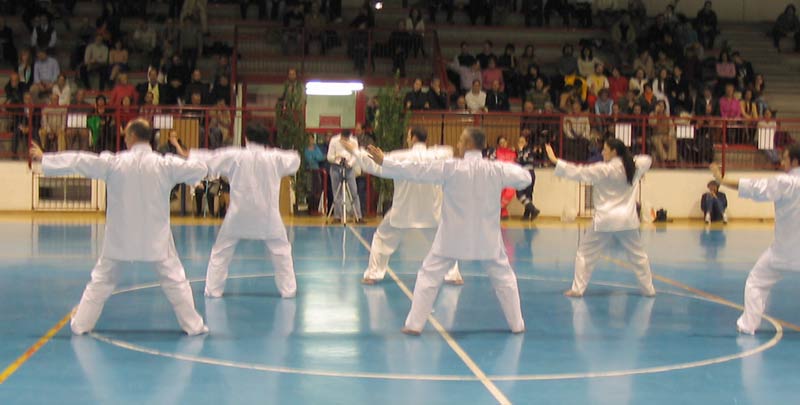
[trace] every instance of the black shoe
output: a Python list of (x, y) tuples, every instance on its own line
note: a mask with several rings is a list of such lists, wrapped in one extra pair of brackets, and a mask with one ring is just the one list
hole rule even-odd
[(532, 209), (530, 219), (532, 221), (536, 219), (540, 213), (540, 210), (535, 207), (536, 206), (531, 205)]
[(530, 219), (531, 213), (531, 205), (526, 205), (524, 211), (522, 218), (522, 220), (526, 220)]

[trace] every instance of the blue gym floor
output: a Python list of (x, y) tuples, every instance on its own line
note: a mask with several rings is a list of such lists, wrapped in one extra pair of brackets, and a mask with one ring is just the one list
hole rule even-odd
[[(654, 299), (639, 297), (634, 278), (615, 253), (598, 267), (585, 299), (570, 299), (560, 295), (571, 283), (573, 258), (581, 231), (580, 225), (555, 223), (504, 229), (506, 247), (518, 276), (527, 334), (510, 335), (487, 277), (474, 264), (463, 263), (464, 287), (444, 286), (430, 322), (420, 338), (399, 333), (411, 302), (404, 290), (413, 288), (415, 273), (428, 247), (416, 233), (409, 236), (390, 264), (397, 276), (372, 287), (359, 284), (374, 227), (290, 227), (299, 289), (296, 300), (280, 300), (272, 280), (272, 268), (260, 243), (249, 241), (239, 244), (224, 299), (206, 300), (203, 295), (205, 269), (217, 227), (209, 225), (175, 225), (173, 229), (179, 253), (192, 283), (196, 303), (212, 331), (205, 337), (183, 337), (151, 270), (142, 265), (130, 265), (116, 293), (109, 301), (93, 335), (74, 337), (58, 324), (79, 300), (102, 239), (102, 223), (58, 223), (30, 220), (0, 222), (0, 365), (8, 377), (0, 387), (0, 404), (418, 404), (486, 404), (508, 402), (519, 404), (757, 404), (796, 403), (800, 358), (798, 289), (800, 274), (788, 274), (774, 290), (768, 319), (755, 337), (737, 335), (735, 325), (747, 271), (772, 239), (772, 227), (758, 224), (712, 228), (679, 224), (642, 230), (660, 294)], [(10, 374), (8, 368), (38, 341), (44, 345)]]

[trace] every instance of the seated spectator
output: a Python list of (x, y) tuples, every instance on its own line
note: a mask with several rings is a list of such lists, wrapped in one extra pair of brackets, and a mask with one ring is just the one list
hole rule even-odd
[(50, 93), (54, 84), (55, 84), (60, 73), (60, 68), (56, 59), (48, 55), (45, 49), (41, 49), (37, 51), (37, 60), (34, 66), (33, 81), (30, 91), (35, 101), (41, 93)]
[[(65, 135), (66, 141), (66, 150), (89, 150), (90, 146), (90, 132), (89, 128), (68, 128)], [(85, 101), (85, 97), (86, 91), (80, 88), (76, 93), (74, 102), (68, 111), (71, 114), (82, 114), (86, 115), (90, 114), (94, 111), (94, 107)]]
[(454, 112), (465, 113), (467, 113), (471, 112), (468, 106), (466, 101), (466, 97), (462, 95), (457, 98), (456, 101), (455, 105), (453, 109)]
[(574, 51), (573, 45), (568, 44), (562, 45), (562, 55), (557, 63), (557, 72), (558, 74), (551, 83), (553, 86), (555, 91), (558, 92), (566, 86), (568, 77), (575, 77), (578, 73), (578, 65), (577, 58), (573, 55)]
[(666, 32), (660, 44), (656, 46), (657, 52), (663, 52), (668, 60), (673, 61), (673, 63), (678, 62), (684, 55), (683, 48), (678, 45), (674, 40), (672, 33)]
[(49, 15), (43, 14), (37, 18), (38, 21), (31, 34), (31, 47), (37, 49), (43, 49), (50, 50), (55, 48), (57, 41), (57, 33)]
[(422, 91), (423, 84), (421, 78), (416, 78), (413, 83), (412, 91), (406, 93), (404, 100), (404, 109), (412, 111), (430, 109), (429, 99), (428, 95)]
[(20, 75), (16, 72), (11, 72), (9, 76), (9, 80), (5, 86), (4, 89), (6, 101), (4, 102), (7, 104), (22, 104), (24, 95), (28, 90), (28, 86), (20, 80)]
[(645, 85), (649, 83), (649, 81), (646, 77), (646, 73), (644, 69), (640, 68), (634, 72), (634, 77), (630, 79), (629, 84), (629, 89), (634, 92), (635, 95), (639, 96), (643, 93)]
[(494, 58), (490, 58), (488, 62), (487, 68), (483, 70), (481, 75), (482, 79), (483, 89), (487, 91), (491, 90), (493, 81), (497, 81), (501, 84), (501, 88), (505, 89), (503, 78), (503, 70), (497, 66), (497, 60)]
[(567, 85), (564, 89), (560, 96), (559, 105), (559, 109), (565, 113), (570, 113), (573, 109), (573, 103), (577, 102), (583, 104), (584, 100), (581, 96), (581, 91), (580, 86), (575, 86)]
[(595, 102), (594, 106), (596, 114), (601, 115), (611, 115), (613, 111), (614, 101), (610, 98), (608, 89), (602, 89), (599, 93), (598, 99)]
[[(16, 113), (12, 137), (11, 151), (13, 159), (20, 159), (19, 147), (22, 146), (23, 156), (26, 153), (29, 140), (36, 143), (41, 147), (40, 141), (39, 141), (37, 128), (39, 123), (38, 112), (33, 105), (33, 95), (29, 92), (24, 93), (22, 103), (26, 107), (13, 111)], [(34, 118), (32, 123), (30, 120), (31, 115)]]
[(391, 55), (393, 65), (392, 72), (402, 77), (406, 77), (406, 62), (411, 52), (412, 38), (412, 34), (406, 30), (405, 20), (400, 19), (397, 23), (397, 28), (393, 31), (391, 33), (389, 38), (388, 49)]
[(7, 25), (4, 17), (0, 17), (0, 61), (4, 62), (13, 68), (17, 66), (18, 58), (17, 50), (15, 44), (14, 34), (11, 28)]
[(657, 48), (661, 43), (664, 37), (665, 33), (669, 32), (670, 28), (666, 25), (663, 14), (658, 14), (644, 35), (639, 37), (639, 48), (640, 52), (644, 50), (651, 52), (657, 49)]
[(623, 13), (621, 19), (611, 27), (611, 37), (614, 53), (618, 58), (617, 63), (627, 65), (631, 63), (635, 56), (637, 47), (637, 34), (635, 26), (633, 25), (629, 14)]
[(727, 51), (723, 50), (720, 53), (715, 67), (718, 85), (718, 89), (723, 89), (728, 84), (736, 85), (737, 82), (736, 77), (736, 67)]
[(182, 98), (185, 93), (185, 86), (190, 82), (190, 70), (184, 63), (179, 53), (172, 56), (172, 62), (167, 71), (166, 78), (167, 84), (165, 93), (159, 95), (159, 105), (173, 105), (178, 104), (178, 100)]
[(759, 113), (757, 104), (753, 98), (753, 94), (752, 90), (748, 89), (743, 92), (742, 99), (740, 102), (740, 109), (742, 118), (749, 120), (755, 120), (759, 118)]
[(694, 115), (699, 117), (706, 116), (719, 116), (720, 114), (718, 100), (714, 98), (710, 87), (705, 87), (702, 92), (702, 95), (695, 98), (694, 108), (693, 109)]
[(503, 85), (503, 89), (509, 94), (513, 96), (519, 96), (520, 94), (524, 94), (520, 88), (520, 76), (517, 72), (519, 67), (519, 62), (515, 53), (515, 46), (510, 43), (506, 45), (504, 53), (497, 60), (497, 66), (502, 69)]
[(535, 87), (529, 91), (526, 97), (526, 102), (531, 102), (535, 109), (542, 109), (545, 103), (552, 100), (551, 99), (548, 86), (545, 86), (544, 77), (538, 77), (535, 83)]
[(471, 91), (466, 94), (465, 97), (466, 105), (469, 111), (473, 113), (487, 112), (486, 103), (487, 94), (481, 89), (481, 82), (478, 80), (473, 80)]
[(584, 113), (580, 102), (574, 101), (572, 105), (571, 113), (563, 118), (563, 128), (565, 155), (567, 159), (578, 161), (585, 161), (588, 156), (588, 148), (590, 141), (591, 131), (591, 127), (589, 119)]
[(202, 80), (202, 72), (198, 69), (194, 69), (191, 74), (191, 78), (189, 83), (185, 87), (183, 98), (185, 103), (190, 103), (192, 94), (197, 93), (201, 94), (201, 100), (202, 104), (207, 104), (210, 90), (210, 85)]
[(55, 84), (52, 89), (52, 94), (59, 98), (58, 104), (64, 106), (69, 105), (71, 100), (72, 95), (72, 91), (71, 87), (64, 74), (60, 73)]
[(95, 100), (95, 108), (92, 114), (87, 118), (87, 125), (91, 134), (91, 143), (95, 152), (110, 151), (115, 152), (121, 149), (121, 142), (118, 142), (116, 129), (117, 129), (113, 115), (107, 108), (107, 99), (103, 96), (98, 96)]
[(540, 69), (536, 63), (527, 66), (527, 72), (522, 78), (522, 87), (527, 95), (535, 86), (537, 79), (542, 78), (544, 85), (547, 85), (548, 81), (545, 75), (541, 74)]
[[(476, 57), (471, 54), (468, 49), (468, 44), (465, 42), (461, 42), (460, 47), (460, 53), (456, 56), (456, 61), (459, 65), (467, 68), (472, 67), (475, 61), (476, 61)], [(488, 57), (486, 62), (488, 67)], [(479, 64), (479, 69), (481, 68)], [(480, 62), (480, 60), (477, 61)]]
[(735, 66), (737, 82), (737, 89), (742, 90), (748, 87), (753, 82), (755, 75), (751, 62), (745, 60), (737, 50), (732, 55), (734, 66)]
[(727, 202), (726, 193), (719, 191), (719, 183), (713, 180), (706, 185), (709, 191), (703, 194), (701, 200), (701, 208), (704, 214), (704, 219), (707, 224), (721, 220), (726, 224), (728, 221), (726, 212), (727, 206)]
[[(638, 100), (638, 104), (642, 106), (643, 111), (648, 114), (654, 111), (656, 107), (657, 102), (659, 101), (657, 97), (654, 93), (652, 86), (649, 83), (644, 85), (643, 93), (639, 96)], [(666, 107), (666, 102), (665, 104), (665, 113), (669, 114), (668, 113)]]
[(449, 24), (453, 24), (453, 15), (455, 7), (455, 0), (429, 0), (428, 3), (429, 18), (432, 23), (436, 23), (436, 14), (439, 8), (445, 9), (447, 21)]
[(159, 105), (166, 92), (166, 86), (158, 81), (158, 71), (153, 68), (149, 68), (147, 74), (147, 81), (143, 83), (138, 84), (136, 88), (138, 95), (137, 99), (138, 99), (140, 103), (143, 103), (148, 93), (152, 95), (152, 105)]
[(459, 58), (457, 56), (456, 59), (448, 65), (448, 69), (452, 70), (458, 74), (460, 84), (459, 88), (462, 94), (464, 94), (470, 91), (475, 81), (482, 82), (482, 75), (478, 61), (474, 59), (472, 65), (469, 67), (462, 66), (459, 62)]
[(138, 109), (134, 105), (133, 98), (127, 95), (122, 98), (120, 103), (115, 112), (116, 116), (119, 120), (118, 125), (118, 130), (120, 133), (124, 133), (124, 130), (129, 122), (139, 117), (139, 113)]
[(584, 46), (581, 50), (581, 55), (577, 62), (578, 66), (578, 72), (581, 77), (586, 78), (590, 76), (595, 72), (595, 68), (598, 64), (602, 66), (603, 62), (598, 58), (594, 56), (592, 47)]
[(649, 125), (652, 131), (650, 138), (652, 143), (655, 159), (659, 162), (673, 162), (677, 161), (677, 140), (674, 126), (671, 121), (668, 114), (665, 101), (660, 100), (656, 103), (654, 111), (650, 113)]
[(628, 115), (632, 114), (635, 106), (639, 106), (641, 109), (641, 106), (634, 90), (629, 89), (623, 98), (617, 101), (616, 104), (620, 106), (622, 113)]
[(604, 89), (609, 89), (610, 85), (608, 78), (605, 74), (604, 67), (602, 63), (597, 63), (594, 67), (594, 71), (587, 79), (588, 90), (594, 97), (598, 96), (600, 91)]
[(612, 75), (608, 78), (609, 88), (609, 96), (612, 100), (617, 101), (624, 97), (628, 91), (629, 87), (629, 83), (628, 78), (622, 76), (621, 72), (619, 68), (615, 66), (612, 69)]
[(682, 68), (676, 65), (673, 69), (673, 74), (669, 79), (666, 88), (671, 111), (675, 111), (679, 108), (688, 111), (692, 111), (690, 91), (690, 83), (684, 78)]
[(773, 40), (773, 44), (777, 51), (780, 52), (780, 42), (781, 38), (792, 35), (794, 42), (794, 51), (796, 52), (800, 51), (800, 20), (797, 15), (795, 6), (791, 4), (786, 6), (784, 11), (777, 19), (771, 31), (771, 35)]
[(508, 97), (506, 93), (501, 89), (499, 80), (492, 81), (492, 89), (487, 93), (486, 100), (486, 107), (488, 111), (503, 111), (505, 112), (510, 111), (510, 105)]
[[(526, 45), (522, 55), (519, 58), (518, 63), (517, 72), (519, 76), (527, 76), (530, 72), (530, 66), (537, 66), (537, 77), (538, 75), (538, 62), (534, 50), (534, 46), (531, 44)], [(531, 88), (525, 88), (526, 91)], [(532, 82), (529, 80), (527, 81), (530, 83)]]
[(655, 95), (658, 100), (662, 100), (667, 101), (669, 92), (668, 85), (669, 87), (669, 72), (666, 68), (658, 69), (657, 77), (653, 80), (651, 84)]
[(215, 68), (214, 77), (218, 79), (223, 76), (230, 78), (231, 74), (231, 70), (230, 59), (228, 55), (219, 55), (217, 59), (217, 64)]
[(114, 48), (110, 50), (108, 54), (109, 74), (109, 83), (116, 83), (117, 76), (121, 73), (130, 71), (128, 63), (129, 55), (128, 49), (125, 48), (122, 40), (118, 39), (114, 43)]
[(765, 83), (763, 74), (756, 74), (752, 84), (747, 87), (752, 90), (757, 103), (759, 107), (759, 114), (763, 115), (765, 109), (769, 108), (768, 107), (766, 100), (764, 97)]
[(90, 81), (90, 75), (95, 74), (99, 77), (99, 88), (101, 91), (105, 89), (107, 80), (106, 75), (108, 70), (109, 50), (103, 41), (103, 37), (97, 34), (93, 43), (88, 45), (85, 50), (83, 62), (80, 68), (80, 76), (84, 86), (88, 89), (92, 88)]
[(65, 134), (66, 126), (66, 108), (59, 105), (59, 96), (53, 92), (50, 97), (50, 102), (42, 110), (42, 116), (41, 125), (39, 131), (39, 137), (43, 150), (47, 152), (56, 152), (64, 149)]
[(444, 91), (441, 86), (441, 80), (438, 78), (433, 78), (430, 85), (429, 90), (427, 93), (429, 109), (432, 110), (447, 110), (449, 106), (449, 98), (447, 92)]
[(698, 38), (701, 43), (706, 49), (713, 49), (716, 36), (720, 33), (718, 26), (717, 16), (715, 12), (712, 8), (712, 1), (706, 1), (702, 9), (698, 13), (695, 20), (695, 24), (697, 28), (697, 32)]
[(657, 74), (661, 69), (666, 69), (669, 73), (675, 65), (675, 62), (672, 58), (671, 60), (664, 50), (659, 50), (657, 54), (657, 58), (655, 62), (654, 69)]
[(129, 83), (127, 73), (122, 73), (117, 77), (117, 82), (111, 92), (110, 97), (110, 102), (112, 106), (118, 106), (122, 104), (122, 100), (127, 96), (131, 102), (136, 103), (137, 101), (138, 93), (136, 87)]
[(225, 100), (226, 104), (231, 98), (231, 88), (228, 77), (227, 75), (218, 76), (212, 87), (211, 91), (209, 95), (209, 103), (216, 103), (220, 100)]
[(31, 52), (29, 48), (25, 48), (20, 51), (18, 61), (17, 70), (20, 80), (20, 82), (24, 83), (29, 88), (33, 83), (33, 73), (34, 63), (32, 60)]
[(740, 118), (742, 114), (741, 111), (741, 105), (739, 101), (735, 98), (734, 91), (734, 86), (731, 84), (727, 84), (725, 87), (725, 93), (723, 97), (719, 99), (719, 104), (720, 116), (724, 118)]
[(655, 77), (655, 71), (654, 62), (648, 50), (645, 49), (640, 52), (638, 57), (634, 60), (633, 67), (634, 71), (643, 70), (644, 74), (644, 78), (649, 79)]
[[(316, 1), (311, 4), (311, 11), (304, 16), (305, 40), (305, 50), (306, 54), (318, 54), (325, 55), (326, 52), (333, 44), (336, 34), (329, 31), (327, 17), (321, 11), (320, 3)], [(315, 52), (316, 48), (312, 48), (312, 46), (318, 47), (318, 52)]]
[(210, 131), (217, 131), (221, 134), (222, 144), (224, 146), (231, 146), (233, 143), (233, 138), (231, 132), (232, 126), (231, 128), (232, 121), (231, 112), (228, 108), (226, 99), (221, 98), (217, 100), (215, 104), (216, 108), (210, 111)]

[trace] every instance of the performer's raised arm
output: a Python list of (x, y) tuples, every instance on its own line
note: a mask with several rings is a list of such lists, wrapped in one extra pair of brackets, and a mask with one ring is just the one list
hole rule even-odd
[(30, 153), (33, 160), (37, 160), (42, 162), (43, 175), (48, 176), (58, 176), (74, 174), (79, 174), (86, 177), (94, 179), (105, 180), (107, 176), (113, 158), (113, 154), (105, 152), (100, 155), (88, 152), (75, 152), (43, 153), (39, 146), (34, 144)]

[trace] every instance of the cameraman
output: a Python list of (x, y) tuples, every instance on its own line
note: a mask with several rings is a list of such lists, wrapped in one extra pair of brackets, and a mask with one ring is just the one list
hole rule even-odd
[[(356, 158), (351, 154), (341, 145), (341, 141), (346, 141), (354, 144), (358, 149), (358, 141), (352, 136), (350, 130), (344, 129), (341, 135), (334, 136), (330, 141), (327, 155), (327, 159), (330, 164), (330, 169), (331, 185), (334, 192), (334, 214), (335, 222), (340, 222), (342, 217), (343, 191), (338, 188), (346, 186), (352, 200), (355, 217), (357, 223), (363, 223), (360, 200), (357, 192), (356, 177)], [(344, 185), (343, 180), (347, 182)]]

